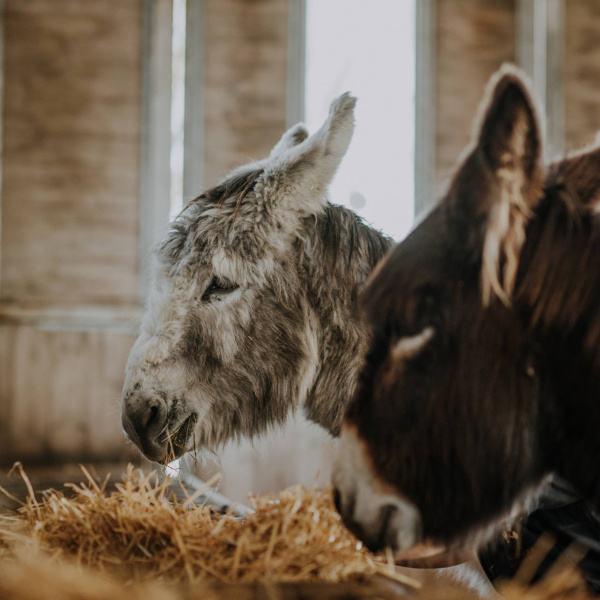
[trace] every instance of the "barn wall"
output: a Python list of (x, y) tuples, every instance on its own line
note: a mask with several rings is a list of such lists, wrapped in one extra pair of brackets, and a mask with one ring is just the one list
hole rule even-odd
[(42, 331), (34, 326), (20, 325), (2, 325), (0, 330), (0, 455), (2, 463), (9, 464), (16, 460), (36, 462), (59, 462), (69, 459), (77, 461), (95, 459), (119, 459), (129, 455), (120, 432), (118, 407), (117, 403), (123, 380), (123, 369), (133, 340), (128, 336), (110, 335), (99, 332), (78, 332)]
[(136, 311), (138, 279), (138, 229), (142, 35), (142, 0), (5, 0), (4, 78), (2, 156), (0, 307), (0, 462), (6, 463), (15, 458), (42, 461), (89, 457), (112, 458), (127, 454), (119, 422), (118, 403), (126, 357), (133, 340), (131, 323)]
[[(470, 140), (475, 115), (489, 76), (504, 62), (516, 63), (518, 4), (517, 0), (445, 0), (436, 2), (437, 11), (435, 43), (436, 47), (436, 169), (438, 193), (442, 190), (459, 156)], [(564, 146), (567, 151), (579, 148), (592, 142), (600, 129), (600, 46), (598, 42), (600, 34), (600, 4), (595, 0), (568, 0), (564, 5), (564, 54), (558, 93), (564, 98)]]
[(288, 0), (205, 0), (205, 92), (204, 99), (205, 121), (205, 186), (211, 186), (235, 166), (247, 163), (250, 159), (264, 157), (281, 136), (286, 125), (287, 40), (288, 32)]
[[(117, 407), (139, 294), (139, 201), (143, 0), (5, 0), (5, 42), (0, 263), (0, 464), (16, 459), (57, 460), (126, 456)], [(266, 155), (286, 127), (288, 0), (203, 0), (204, 71), (203, 91), (205, 187), (213, 184), (232, 167)], [(489, 76), (505, 61), (515, 62), (517, 0), (439, 0), (435, 25), (436, 177), (440, 190), (470, 138), (475, 114)], [(243, 500), (248, 489), (261, 492), (303, 480), (310, 483), (319, 462), (330, 460), (331, 448), (320, 433), (293, 422), (287, 430), (258, 445), (263, 454), (248, 447), (228, 448), (224, 454), (225, 492)], [(590, 141), (600, 126), (600, 59), (596, 40), (600, 38), (600, 8), (596, 0), (570, 0), (566, 3), (564, 87), (567, 148)]]
[(600, 3), (596, 0), (569, 0), (566, 4), (564, 82), (565, 114), (565, 134), (567, 151), (575, 149), (592, 142), (600, 128)]
[(439, 194), (442, 190), (462, 152), (471, 140), (474, 118), (487, 82), (492, 74), (505, 62), (515, 62), (516, 26), (516, 0), (443, 0), (436, 3), (437, 11), (435, 44), (436, 49), (436, 176)]
[(135, 302), (137, 286), (138, 175), (140, 126), (141, 0), (97, 0), (88, 3), (75, 0), (7, 0), (5, 20), (4, 109), (2, 212), (1, 300), (51, 302)]

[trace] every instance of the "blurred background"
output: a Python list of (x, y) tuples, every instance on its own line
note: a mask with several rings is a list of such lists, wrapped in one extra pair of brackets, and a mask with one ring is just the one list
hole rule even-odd
[[(600, 125), (600, 2), (596, 0), (19, 0), (1, 0), (0, 9), (1, 90), (0, 389), (0, 466), (9, 467), (14, 460), (55, 469), (80, 461), (116, 467), (140, 456), (123, 440), (118, 405), (125, 366), (147, 290), (147, 255), (180, 207), (235, 166), (266, 155), (287, 127), (304, 120), (312, 131), (321, 124), (332, 98), (349, 89), (359, 98), (356, 133), (348, 155), (330, 190), (331, 201), (349, 206), (399, 241), (410, 229), (414, 216), (434, 202), (471, 134), (474, 117), (487, 79), (504, 61), (519, 64), (528, 72), (547, 119), (548, 160), (592, 141)], [(302, 482), (327, 481), (332, 444), (320, 430), (296, 418), (285, 431), (274, 432), (255, 443), (229, 447), (212, 459), (187, 466), (205, 478), (217, 469), (223, 472), (222, 492), (236, 499)]]

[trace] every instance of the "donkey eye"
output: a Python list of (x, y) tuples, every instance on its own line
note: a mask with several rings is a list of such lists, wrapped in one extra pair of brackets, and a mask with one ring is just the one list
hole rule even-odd
[(208, 302), (221, 299), (224, 296), (236, 290), (239, 286), (229, 281), (215, 277), (214, 277), (204, 292), (201, 299), (202, 302)]
[(419, 291), (416, 307), (414, 314), (414, 323), (417, 328), (421, 328), (426, 325), (431, 323), (432, 319), (435, 320), (440, 318), (444, 306), (443, 298), (444, 296), (442, 292), (430, 286), (426, 286)]

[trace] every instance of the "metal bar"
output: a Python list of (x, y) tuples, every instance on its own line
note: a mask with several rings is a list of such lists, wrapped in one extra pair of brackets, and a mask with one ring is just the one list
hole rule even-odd
[(564, 39), (564, 17), (565, 7), (564, 0), (519, 0), (517, 8), (517, 61), (521, 68), (531, 77), (534, 93), (542, 108), (542, 127), (544, 132), (546, 152), (550, 159), (564, 152), (564, 104), (563, 81)]
[(205, 4), (204, 0), (187, 0), (186, 13), (186, 44), (185, 89), (184, 140), (183, 203), (201, 194), (204, 186), (204, 137), (205, 133), (204, 118), (204, 83), (205, 69), (204, 40)]
[(141, 155), (140, 174), (139, 275), (140, 279), (139, 296), (141, 303), (145, 300), (149, 283), (147, 258), (152, 248), (168, 225), (170, 204), (171, 83), (172, 45), (172, 0), (144, 0), (143, 11), (142, 117)]
[[(3, 115), (4, 83), (4, 58), (5, 36), (5, 21), (6, 5), (4, 0), (0, 0), (0, 115)], [(2, 237), (1, 233), (2, 229), (2, 196), (1, 196), (3, 176), (3, 147), (2, 143), (3, 137), (3, 122), (0, 117), (0, 259), (2, 254), (1, 249)], [(0, 294), (1, 296), (2, 282), (1, 259), (0, 262)]]
[(415, 37), (416, 47), (415, 138), (415, 214), (418, 215), (433, 205), (436, 199), (436, 102), (435, 75), (436, 63), (435, 59), (436, 47), (436, 0), (416, 0), (416, 33)]
[[(198, 505), (207, 505), (216, 508), (219, 512), (226, 513), (231, 511), (232, 516), (240, 518), (246, 517), (255, 512), (252, 509), (240, 503), (235, 503), (213, 488), (209, 488), (207, 491), (195, 498), (194, 503)], [(195, 491), (201, 489), (206, 483), (187, 470), (179, 470), (178, 478), (185, 487), (188, 494), (192, 496)]]
[(517, 0), (516, 11), (516, 32), (517, 36), (516, 43), (516, 62), (533, 80), (534, 70), (534, 54), (533, 50), (534, 46), (533, 37), (534, 34), (535, 0)]
[(547, 75), (547, 0), (533, 0), (534, 16), (532, 24), (533, 28), (533, 37), (532, 35), (533, 51), (532, 76), (535, 91), (542, 103), (544, 111), (546, 107)]
[(287, 86), (286, 95), (287, 99), (286, 112), (287, 127), (290, 127), (305, 120), (306, 49), (306, 0), (288, 0), (288, 32), (287, 55)]
[(547, 0), (546, 72), (546, 109), (548, 158), (553, 159), (563, 155), (565, 151), (565, 115), (564, 82), (563, 74), (565, 50), (565, 0)]

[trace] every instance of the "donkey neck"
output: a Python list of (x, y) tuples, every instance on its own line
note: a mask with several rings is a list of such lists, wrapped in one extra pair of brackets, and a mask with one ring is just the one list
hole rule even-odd
[[(523, 311), (527, 325), (539, 342), (547, 375), (551, 380), (549, 385), (550, 395), (556, 397), (557, 402), (552, 418), (560, 420), (560, 427), (571, 429), (584, 439), (595, 439), (595, 431), (590, 431), (591, 438), (584, 435), (585, 429), (596, 428), (600, 418), (600, 405), (597, 401), (600, 383), (600, 216), (563, 188), (555, 187), (547, 191), (528, 228), (526, 242), (522, 252), (519, 278), (515, 295), (515, 305)], [(547, 397), (545, 405), (552, 401)], [(581, 482), (582, 490), (587, 482)], [(555, 445), (556, 438), (549, 441)]]
[(327, 203), (323, 215), (305, 220), (305, 229), (301, 244), (301, 262), (305, 280), (306, 297), (314, 324), (319, 354), (319, 362), (313, 385), (306, 396), (305, 407), (307, 417), (325, 428), (334, 435), (338, 435), (345, 407), (353, 394), (357, 377), (368, 345), (368, 332), (361, 319), (358, 307), (358, 296), (365, 282), (376, 264), (391, 247), (393, 241), (382, 233), (370, 227), (353, 212), (341, 206)]

